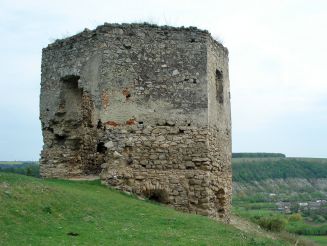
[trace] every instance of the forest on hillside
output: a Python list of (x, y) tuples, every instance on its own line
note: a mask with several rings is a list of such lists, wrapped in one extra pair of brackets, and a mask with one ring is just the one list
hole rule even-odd
[(259, 159), (249, 161), (245, 159), (233, 159), (233, 181), (240, 182), (245, 182), (258, 181), (266, 179), (278, 179), (295, 178), (314, 179), (323, 178), (327, 178), (327, 159), (320, 159), (298, 158), (284, 158), (278, 159), (266, 158), (257, 158)]

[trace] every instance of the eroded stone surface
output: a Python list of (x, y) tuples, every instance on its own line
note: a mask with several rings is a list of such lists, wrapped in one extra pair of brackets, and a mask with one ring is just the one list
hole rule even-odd
[(43, 50), (40, 110), (44, 143), (40, 161), (42, 177), (68, 178), (100, 174), (103, 183), (140, 196), (166, 203), (180, 210), (220, 218), (228, 222), (231, 199), (231, 129), (228, 66), (228, 50), (211, 38), (209, 32), (191, 28), (158, 27), (145, 24), (105, 24), (92, 31), (86, 30), (72, 37), (57, 41)]

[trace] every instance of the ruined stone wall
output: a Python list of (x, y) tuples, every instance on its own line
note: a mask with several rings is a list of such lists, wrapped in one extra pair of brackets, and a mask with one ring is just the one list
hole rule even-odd
[[(140, 25), (104, 25), (93, 31), (85, 31), (71, 38), (64, 40), (58, 41), (43, 50), (42, 61), (42, 72), (40, 109), (45, 145), (42, 155), (48, 157), (42, 159), (41, 171), (44, 176), (60, 176), (64, 173), (68, 176), (84, 172), (82, 167), (77, 171), (78, 166), (87, 166), (88, 162), (78, 154), (79, 150), (85, 150), (89, 144), (84, 144), (85, 141), (96, 146), (97, 138), (83, 133), (93, 131), (89, 128), (81, 131), (80, 125), (91, 128), (96, 126), (100, 120), (102, 124), (113, 125), (126, 125), (141, 122), (152, 125), (156, 122), (177, 121), (181, 124), (192, 123), (207, 124), (206, 112), (207, 108), (207, 93), (205, 72), (206, 60), (205, 41), (208, 33), (194, 29), (160, 28), (152, 28)], [(88, 109), (91, 113), (83, 124), (80, 121), (77, 107), (70, 109), (71, 102), (63, 103), (62, 96), (66, 78), (78, 78), (78, 88), (83, 94), (83, 98), (88, 97), (89, 101)], [(76, 154), (66, 149), (70, 156), (70, 161), (76, 162), (72, 171), (59, 159), (64, 159), (60, 150), (56, 150), (55, 135), (64, 138), (71, 138), (82, 137), (80, 145)], [(73, 120), (69, 119), (70, 111), (75, 111), (76, 116)], [(93, 146), (86, 156), (92, 156), (89, 160), (93, 160)], [(61, 104), (69, 105), (66, 109), (60, 109)], [(55, 133), (70, 129), (70, 133)], [(78, 132), (73, 132), (76, 127)]]
[(121, 128), (106, 129), (106, 133), (101, 140), (105, 143), (107, 157), (101, 176), (103, 183), (137, 195), (172, 205), (179, 210), (220, 218), (228, 220), (229, 204), (230, 194), (225, 194), (231, 190), (225, 182), (230, 180), (225, 176), (221, 174), (221, 163), (216, 167), (212, 166), (217, 163), (210, 158), (210, 152), (214, 147), (209, 146), (209, 142), (215, 142), (217, 136), (208, 131), (208, 127), (180, 126), (173, 125), (157, 126), (142, 126), (138, 125)]
[(231, 140), (231, 116), (230, 93), (228, 58), (228, 50), (221, 48), (222, 45), (218, 43), (210, 37), (208, 40), (207, 53), (207, 60), (208, 96), (208, 147), (208, 156), (212, 161), (212, 166), (211, 173), (213, 178), (212, 187), (217, 204), (218, 217), (224, 217), (224, 214), (229, 214), (231, 206), (232, 184), (231, 155), (232, 151)]
[[(101, 173), (102, 182), (116, 188), (169, 204), (180, 210), (221, 218), (227, 221), (229, 216), (231, 188), (230, 145), (230, 114), (228, 68), (228, 56), (226, 48), (212, 39), (208, 32), (192, 28), (161, 27), (146, 25), (115, 25), (105, 24), (92, 31), (86, 30), (72, 37), (57, 41), (43, 50), (40, 108), (44, 144), (41, 156), (41, 175), (45, 177), (68, 177)], [(217, 75), (220, 83), (222, 87), (217, 88)]]

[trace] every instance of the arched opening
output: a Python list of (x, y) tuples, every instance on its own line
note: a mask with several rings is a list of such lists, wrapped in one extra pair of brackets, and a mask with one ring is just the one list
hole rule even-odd
[[(60, 145), (64, 145), (67, 137), (66, 135), (54, 134), (54, 137), (56, 144)], [(53, 133), (53, 130), (52, 131)]]
[[(64, 155), (61, 156), (61, 162), (68, 166), (72, 166), (66, 171), (69, 172), (81, 163), (81, 149), (83, 141), (83, 137), (79, 130), (82, 123), (82, 97), (83, 91), (78, 85), (80, 77), (76, 75), (68, 75), (60, 78), (59, 82), (60, 90), (56, 106), (54, 114), (54, 118), (50, 120), (48, 129), (52, 135), (53, 145), (50, 147), (60, 147)], [(52, 155), (57, 155), (57, 152)]]
[(63, 82), (62, 86), (61, 99), (61, 104), (63, 107), (63, 111), (65, 119), (68, 120), (73, 121), (71, 122), (81, 121), (82, 117), (82, 98), (83, 92), (81, 88), (79, 88), (78, 83), (80, 77), (76, 75), (68, 75), (61, 78), (62, 83)]
[(97, 129), (102, 129), (103, 128), (103, 124), (101, 120), (99, 119), (97, 123)]
[(149, 190), (145, 192), (144, 191), (144, 196), (150, 200), (151, 201), (157, 202), (159, 203), (168, 204), (169, 200), (167, 191), (166, 191), (162, 189), (151, 189), (153, 190)]
[(216, 198), (216, 205), (215, 203), (217, 211), (219, 217), (223, 217), (225, 214), (226, 198), (224, 189), (220, 188), (215, 194)]
[(67, 75), (63, 77), (62, 76), (61, 81), (66, 82), (73, 84), (75, 84), (75, 87), (78, 87), (78, 81), (80, 78), (80, 76), (76, 75)]
[(102, 154), (106, 152), (107, 148), (108, 147), (106, 147), (104, 142), (99, 142), (97, 145), (97, 151), (98, 153), (102, 153)]
[(224, 94), (223, 79), (223, 75), (221, 71), (217, 69), (216, 70), (215, 74), (216, 90), (216, 97), (218, 102), (222, 104), (223, 104), (224, 100)]
[[(82, 106), (82, 90), (78, 86), (78, 81), (80, 77), (76, 75), (69, 75), (61, 78), (60, 81), (62, 83), (57, 111), (55, 113), (56, 119), (52, 121), (51, 132), (54, 133), (54, 143), (57, 145), (65, 146), (65, 148), (72, 150), (79, 150), (81, 145), (81, 137), (74, 133), (75, 129), (76, 129), (80, 126), (82, 118), (81, 110)], [(53, 129), (60, 129), (60, 133), (64, 128), (64, 132), (59, 134)]]

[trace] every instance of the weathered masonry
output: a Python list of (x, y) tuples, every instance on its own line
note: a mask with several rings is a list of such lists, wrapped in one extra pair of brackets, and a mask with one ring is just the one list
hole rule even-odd
[(229, 220), (232, 181), (231, 176), (231, 126), (229, 82), (228, 73), (228, 51), (207, 32), (192, 27), (188, 28), (161, 27), (147, 24), (105, 24), (92, 31), (86, 30), (74, 36), (56, 42), (43, 49), (40, 110), (44, 143), (40, 163), (42, 177), (67, 178), (88, 175), (100, 175), (102, 182), (118, 189), (171, 205), (179, 210)]

